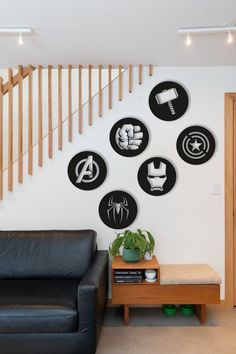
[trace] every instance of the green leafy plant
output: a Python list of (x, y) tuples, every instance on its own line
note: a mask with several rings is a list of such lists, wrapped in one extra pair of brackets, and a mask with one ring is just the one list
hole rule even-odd
[(144, 230), (138, 229), (136, 231), (126, 230), (122, 233), (118, 233), (116, 236), (115, 240), (111, 243), (109, 247), (109, 251), (110, 255), (114, 256), (116, 255), (120, 255), (120, 249), (122, 246), (126, 249), (133, 250), (139, 250), (141, 256), (143, 257), (146, 251), (147, 252), (153, 252), (155, 245), (155, 241), (153, 235), (149, 232)]

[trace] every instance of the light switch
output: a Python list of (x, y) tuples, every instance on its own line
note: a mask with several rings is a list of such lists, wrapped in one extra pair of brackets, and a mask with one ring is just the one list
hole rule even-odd
[(222, 183), (215, 183), (213, 189), (213, 195), (221, 195), (221, 189), (222, 191), (221, 184)]

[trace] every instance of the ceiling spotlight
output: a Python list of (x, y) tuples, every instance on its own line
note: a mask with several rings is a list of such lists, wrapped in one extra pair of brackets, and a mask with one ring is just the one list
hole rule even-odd
[(186, 42), (186, 46), (191, 46), (192, 42), (192, 40), (189, 33), (187, 33)]
[(23, 45), (24, 44), (22, 32), (21, 32), (18, 37), (18, 43), (19, 45)]
[(233, 36), (231, 32), (232, 31), (228, 31), (227, 39), (227, 43), (231, 44), (232, 43), (234, 39), (233, 40)]

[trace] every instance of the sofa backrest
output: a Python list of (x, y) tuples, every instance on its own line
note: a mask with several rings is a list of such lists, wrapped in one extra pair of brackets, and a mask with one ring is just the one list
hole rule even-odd
[(81, 278), (88, 268), (92, 258), (96, 250), (96, 232), (92, 230), (45, 230), (41, 231), (0, 231), (0, 279), (7, 279), (13, 278), (20, 279), (28, 278), (35, 279), (43, 279), (54, 278), (58, 279), (65, 278)]

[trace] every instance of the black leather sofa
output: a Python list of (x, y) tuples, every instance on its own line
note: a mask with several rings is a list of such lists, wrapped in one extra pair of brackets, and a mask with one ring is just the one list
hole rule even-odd
[(95, 231), (90, 230), (72, 231), (53, 231), (0, 231), (0, 354), (90, 354), (95, 353), (99, 338), (106, 306), (108, 277), (108, 251), (97, 251)]

